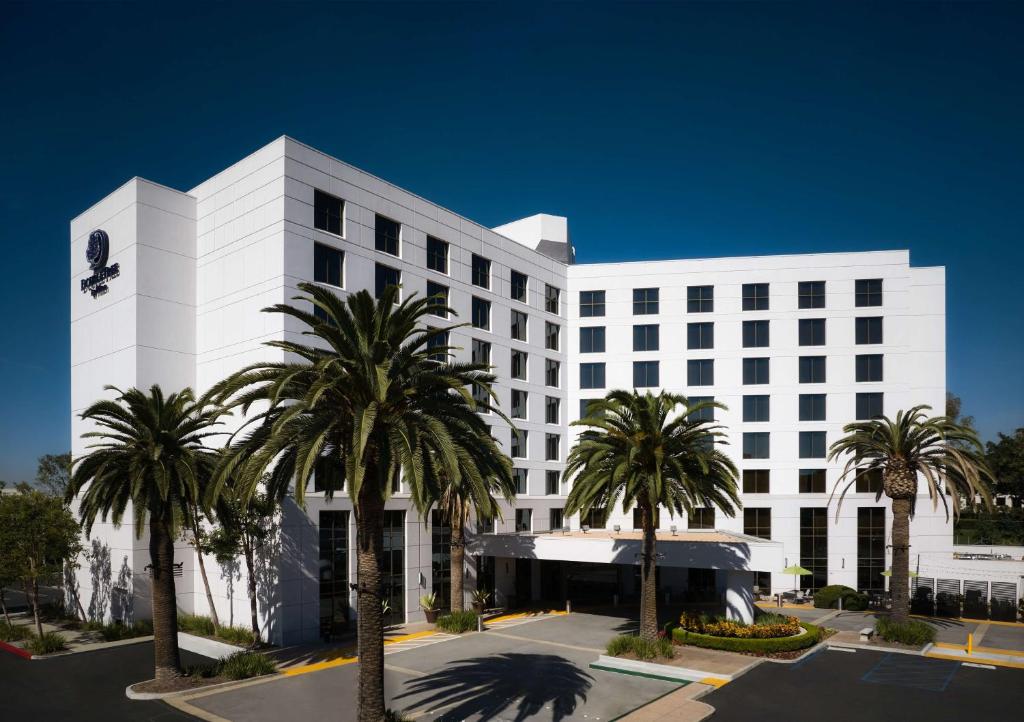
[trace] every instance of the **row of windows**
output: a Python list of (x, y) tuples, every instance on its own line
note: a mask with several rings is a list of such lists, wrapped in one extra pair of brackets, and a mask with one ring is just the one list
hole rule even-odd
[[(798, 282), (798, 309), (826, 308), (825, 281)], [(859, 307), (882, 306), (882, 279), (857, 279), (855, 283), (855, 305)], [(742, 284), (742, 310), (747, 311), (769, 310), (769, 283), (764, 283)], [(709, 285), (687, 287), (687, 312), (692, 313), (706, 313), (714, 311), (714, 287)], [(579, 292), (580, 317), (598, 317), (606, 315), (606, 290), (590, 290)], [(659, 314), (659, 288), (633, 288), (633, 315)]]
[[(471, 307), (471, 327), (487, 331), (491, 331), (491, 301), (473, 296)], [(509, 332), (512, 340), (528, 342), (528, 315), (521, 311), (511, 308)], [(546, 349), (556, 351), (560, 349), (560, 325), (545, 320), (544, 344)], [(444, 290), (439, 292), (439, 297), (447, 298), (447, 289), (443, 287), (438, 287)], [(430, 288), (428, 283), (428, 294)]]
[[(742, 493), (747, 494), (766, 494), (771, 493), (771, 469), (747, 469), (742, 472)], [(826, 469), (799, 469), (798, 474), (798, 492), (820, 494), (827, 492), (826, 477)], [(869, 471), (858, 471), (854, 480), (854, 489), (856, 493), (877, 493), (882, 490), (882, 477), (880, 469)]]
[[(528, 364), (529, 352), (517, 349), (510, 349), (510, 375), (513, 380), (528, 381)], [(471, 339), (471, 363), (488, 366), (492, 366), (491, 355), (491, 343), (477, 339)], [(552, 359), (545, 359), (545, 385), (557, 388), (560, 384), (560, 362)]]
[[(511, 436), (510, 455), (512, 459), (521, 458), (527, 458), (529, 435), (529, 430), (515, 429)], [(549, 461), (559, 461), (560, 439), (560, 434), (545, 433), (544, 450), (544, 460)]]
[[(857, 317), (855, 321), (855, 342), (860, 345), (883, 343), (883, 317)], [(714, 322), (709, 322), (687, 323), (687, 350), (713, 349), (715, 344)], [(742, 322), (742, 342), (744, 348), (769, 347), (769, 321), (765, 320)], [(798, 319), (798, 341), (801, 346), (825, 345), (825, 319)], [(601, 353), (606, 351), (606, 329), (603, 325), (579, 328), (579, 349), (581, 353)], [(659, 351), (660, 333), (658, 324), (633, 325), (633, 351)]]
[[(339, 236), (344, 236), (344, 200), (318, 190), (314, 190), (314, 228)], [(380, 214), (375, 214), (375, 250), (397, 257), (401, 257), (401, 223)], [(427, 268), (443, 274), (449, 274), (449, 244), (441, 239), (427, 235)], [(327, 250), (315, 250), (315, 255), (334, 253), (331, 261), (332, 267), (323, 280), (315, 277), (317, 281), (341, 287), (343, 283), (342, 263), (343, 257), (342, 251), (316, 243), (317, 248)], [(491, 285), (491, 261), (473, 253), (471, 263), (471, 278), (473, 284), (489, 290)], [(527, 303), (528, 276), (511, 269), (511, 299)], [(544, 308), (548, 313), (559, 314), (560, 288), (545, 283)], [(320, 271), (321, 265), (318, 258), (315, 262), (316, 269)]]
[[(528, 406), (529, 394), (526, 390), (512, 389), (511, 394), (511, 401), (510, 414), (511, 418), (527, 420), (528, 416)], [(560, 424), (560, 399), (555, 397), (545, 396), (545, 423), (550, 424)]]
[[(545, 495), (561, 495), (561, 472), (553, 470), (545, 470)], [(517, 467), (513, 469), (513, 477), (516, 487), (516, 493), (520, 495), (528, 495), (529, 469)]]
[[(879, 354), (855, 355), (855, 382), (883, 382), (883, 355)], [(826, 356), (805, 356), (798, 359), (798, 383), (826, 383)], [(691, 359), (686, 362), (688, 386), (711, 386), (715, 384), (714, 359)], [(743, 358), (743, 385), (762, 385), (770, 383), (769, 358)], [(633, 361), (633, 384), (634, 388), (660, 386), (659, 361)], [(580, 389), (605, 388), (605, 362), (580, 363)]]

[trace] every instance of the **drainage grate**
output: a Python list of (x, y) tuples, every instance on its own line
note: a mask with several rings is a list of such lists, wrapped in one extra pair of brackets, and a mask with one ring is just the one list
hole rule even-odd
[(926, 659), (902, 654), (888, 654), (861, 678), (866, 682), (906, 687), (941, 692), (945, 690), (959, 666), (959, 662)]

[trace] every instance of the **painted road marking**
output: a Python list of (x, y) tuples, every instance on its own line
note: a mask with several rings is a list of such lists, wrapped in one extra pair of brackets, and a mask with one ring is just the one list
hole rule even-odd
[(974, 662), (963, 662), (962, 665), (968, 667), (992, 670), (996, 669), (995, 665), (972, 663)]

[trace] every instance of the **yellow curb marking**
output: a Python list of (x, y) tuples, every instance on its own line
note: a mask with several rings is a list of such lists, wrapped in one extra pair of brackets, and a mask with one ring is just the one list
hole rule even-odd
[(948, 643), (936, 642), (933, 647), (962, 651), (969, 651), (1012, 656), (1024, 657), (1024, 650), (1014, 650), (997, 648), (982, 646), (975, 646), (968, 650), (966, 645)]
[(535, 617), (539, 618), (546, 615), (556, 616), (568, 614), (565, 610), (546, 610), (548, 611), (524, 612), (508, 614), (489, 619), (484, 620), (484, 625), (530, 617)]
[[(281, 671), (284, 676), (294, 676), (355, 663), (359, 660), (357, 656), (342, 657), (326, 661), (292, 667)], [(399, 636), (384, 640), (385, 646), (436, 636), (439, 633), (429, 630), (422, 631)]]
[(986, 657), (971, 657), (936, 654), (930, 652), (924, 656), (928, 658), (956, 661), (962, 663), (967, 662), (988, 664), (993, 666), (1006, 667), (1018, 669), (1024, 669), (1024, 663), (1011, 662), (994, 659)]
[(718, 678), (711, 677), (707, 677), (699, 680), (701, 684), (706, 684), (719, 688), (729, 683), (729, 680)]

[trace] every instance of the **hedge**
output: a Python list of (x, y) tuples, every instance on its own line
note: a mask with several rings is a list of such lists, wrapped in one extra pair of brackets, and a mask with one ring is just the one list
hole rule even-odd
[(809, 647), (820, 641), (821, 631), (819, 627), (809, 624), (802, 624), (806, 631), (798, 636), (778, 638), (758, 639), (727, 637), (715, 637), (710, 635), (688, 632), (681, 628), (673, 629), (673, 638), (676, 643), (723, 651), (765, 654), (794, 651)]
[(839, 599), (843, 600), (843, 609), (850, 611), (862, 611), (867, 609), (869, 605), (869, 596), (844, 585), (828, 585), (815, 592), (813, 602), (815, 608), (837, 608)]

